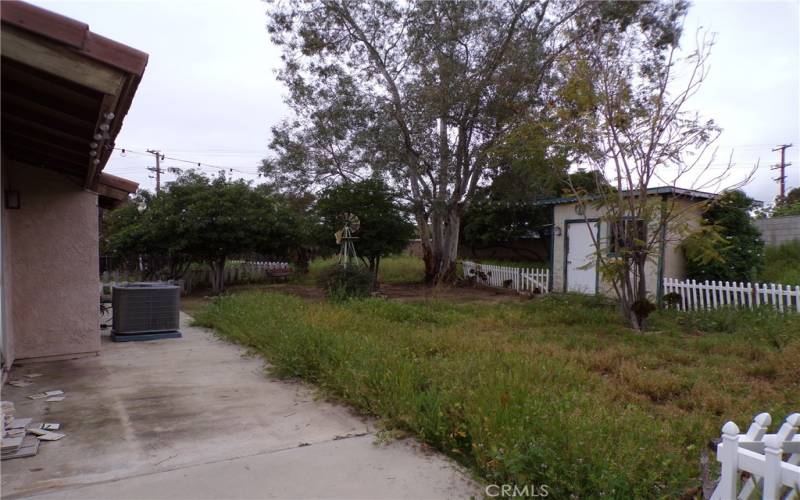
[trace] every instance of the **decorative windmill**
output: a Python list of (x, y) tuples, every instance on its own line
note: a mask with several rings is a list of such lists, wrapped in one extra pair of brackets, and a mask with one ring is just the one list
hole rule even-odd
[(346, 269), (351, 261), (357, 264), (358, 260), (353, 241), (359, 238), (351, 235), (360, 229), (360, 222), (358, 217), (350, 212), (341, 214), (340, 218), (343, 224), (342, 228), (335, 233), (336, 241), (340, 246), (339, 263)]

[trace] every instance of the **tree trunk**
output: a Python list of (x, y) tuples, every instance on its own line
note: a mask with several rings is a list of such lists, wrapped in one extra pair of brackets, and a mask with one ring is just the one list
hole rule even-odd
[(295, 269), (295, 271), (301, 274), (307, 274), (309, 271), (309, 265), (311, 258), (310, 252), (307, 248), (301, 247), (296, 249), (293, 253), (293, 262)]
[(645, 270), (647, 258), (646, 254), (637, 252), (637, 254), (631, 257), (631, 262), (626, 265), (623, 277), (620, 297), (620, 304), (622, 316), (630, 325), (634, 329), (638, 331), (643, 331), (646, 326), (646, 320), (650, 312), (645, 306), (645, 302), (648, 300), (647, 296)]
[(374, 257), (374, 265), (371, 258), (370, 264), (373, 274), (373, 285), (372, 287), (373, 291), (377, 291), (380, 287), (378, 275), (379, 275), (379, 267), (381, 258), (379, 254), (378, 256)]
[(421, 234), (430, 233), (428, 238), (422, 237), (423, 255), (425, 266), (425, 282), (430, 285), (434, 285), (452, 283), (456, 278), (456, 265), (460, 227), (460, 209), (455, 205), (431, 214), (431, 224), (427, 227), (427, 231), (421, 230)]
[(224, 289), (224, 274), (226, 259), (227, 258), (223, 257), (208, 263), (211, 269), (211, 277), (212, 293), (217, 294), (221, 293)]

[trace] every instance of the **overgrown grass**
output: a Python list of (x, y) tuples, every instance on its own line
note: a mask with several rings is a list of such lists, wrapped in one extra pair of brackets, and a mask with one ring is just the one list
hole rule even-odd
[(800, 285), (800, 240), (794, 240), (778, 246), (767, 246), (765, 249), (765, 265), (759, 277), (760, 281), (768, 283), (775, 283), (793, 285)]
[[(382, 259), (379, 267), (379, 278), (380, 282), (393, 284), (408, 283), (416, 283), (424, 280), (424, 262), (419, 258), (407, 255), (395, 255), (386, 257)], [(309, 273), (305, 275), (300, 275), (296, 277), (296, 282), (303, 284), (315, 284), (323, 270), (338, 262), (335, 256), (330, 258), (318, 258), (313, 260), (310, 264), (309, 269)]]
[(280, 294), (252, 292), (221, 298), (197, 316), (198, 324), (216, 329), (221, 335), (265, 355), (277, 376), (302, 378), (317, 385), (326, 393), (411, 433), (470, 467), (488, 482), (549, 485), (555, 497), (567, 496), (628, 498), (677, 497), (698, 484), (700, 452), (725, 421), (733, 419), (743, 426), (757, 413), (771, 411), (775, 422), (799, 408), (800, 372), (795, 361), (800, 358), (800, 315), (782, 316), (770, 311), (695, 313), (660, 312), (652, 318), (653, 333), (634, 333), (623, 326), (609, 303), (594, 298), (553, 296), (526, 303), (462, 305), (445, 301), (397, 302), (374, 299), (339, 304), (312, 302)]

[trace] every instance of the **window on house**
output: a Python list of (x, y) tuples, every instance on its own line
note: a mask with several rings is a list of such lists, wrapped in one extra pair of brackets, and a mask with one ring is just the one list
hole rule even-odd
[(646, 226), (643, 219), (626, 218), (620, 221), (615, 221), (610, 224), (609, 251), (609, 255), (622, 256), (624, 253), (633, 251), (644, 246), (646, 238)]

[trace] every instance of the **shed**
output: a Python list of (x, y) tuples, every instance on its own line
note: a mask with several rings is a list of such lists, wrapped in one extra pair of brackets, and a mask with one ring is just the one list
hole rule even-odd
[[(585, 203), (579, 203), (576, 197), (569, 196), (540, 200), (537, 204), (551, 206), (552, 237), (550, 241), (550, 267), (552, 275), (551, 287), (553, 291), (613, 295), (612, 285), (601, 279), (598, 266), (598, 249), (595, 241), (599, 242), (599, 251), (609, 255), (612, 251), (610, 226), (606, 210), (596, 204), (585, 202), (597, 198), (590, 196), (582, 198)], [(646, 287), (653, 300), (660, 301), (664, 278), (684, 279), (686, 271), (685, 258), (679, 246), (687, 232), (667, 229), (660, 235), (657, 250), (646, 263)], [(686, 229), (699, 226), (705, 201), (715, 198), (717, 194), (673, 187), (656, 187), (647, 189), (647, 196), (657, 198), (661, 201), (662, 210), (670, 210), (674, 213), (679, 213)]]

